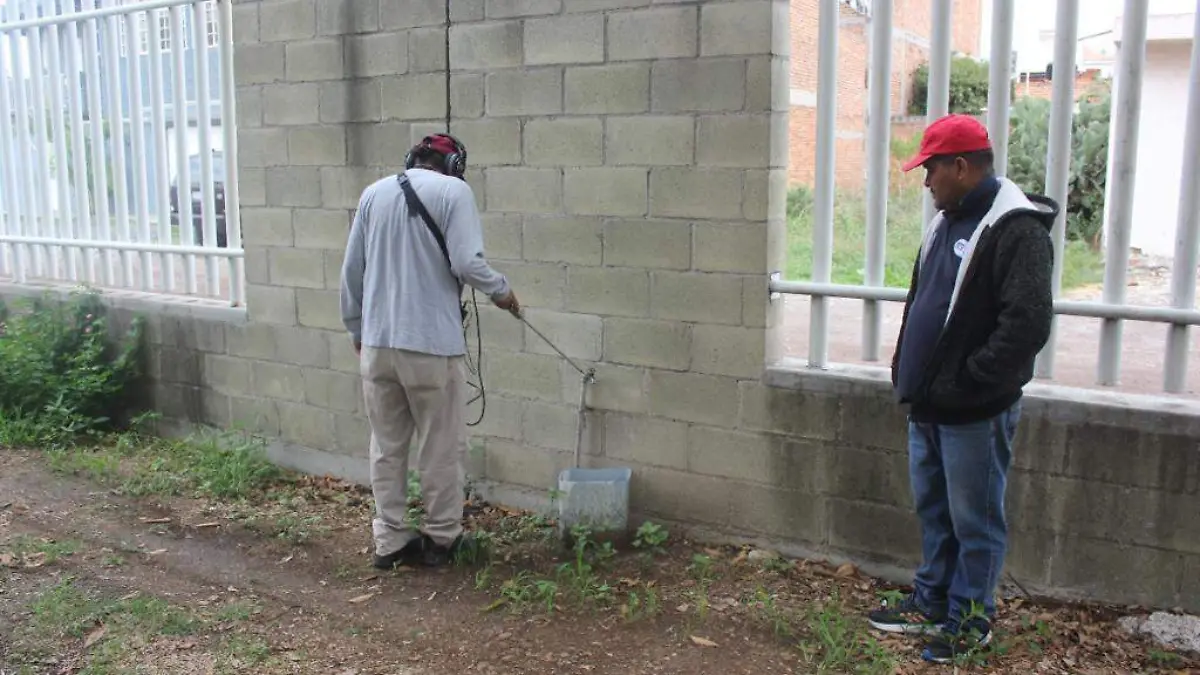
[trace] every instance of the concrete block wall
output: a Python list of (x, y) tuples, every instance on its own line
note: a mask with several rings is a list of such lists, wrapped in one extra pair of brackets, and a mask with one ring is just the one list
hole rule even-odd
[[(587, 466), (631, 466), (634, 515), (669, 521), (715, 538), (762, 542), (790, 552), (853, 560), (903, 580), (918, 557), (918, 534), (908, 492), (904, 420), (883, 379), (791, 367), (776, 354), (779, 304), (768, 301), (767, 274), (782, 265), (788, 131), (788, 6), (773, 0), (726, 0), (696, 3), (637, 0), (453, 0), (450, 56), (451, 127), (471, 148), (469, 179), (482, 208), (488, 256), (512, 279), (533, 323), (574, 358), (595, 369), (583, 450)], [(136, 312), (149, 318), (151, 404), (174, 421), (249, 428), (270, 438), (274, 458), (289, 466), (365, 480), (368, 435), (356, 360), (338, 319), (337, 292), (344, 239), (358, 194), (368, 182), (397, 168), (412, 141), (445, 125), (445, 4), (439, 0), (248, 0), (236, 4), (240, 164), (249, 302), (247, 311), (123, 294), (109, 295), (123, 321)], [(1059, 391), (1030, 398), (1012, 480), (1010, 569), (1026, 587), (1111, 600), (1200, 609), (1200, 589), (1186, 581), (1200, 571), (1200, 530), (1184, 516), (1200, 491), (1200, 411), (1194, 406), (1062, 399)], [(532, 332), (502, 312), (482, 308), (488, 413), (476, 431), (469, 472), (504, 499), (545, 495), (572, 460), (581, 377)], [(0, 297), (31, 290), (0, 285)]]

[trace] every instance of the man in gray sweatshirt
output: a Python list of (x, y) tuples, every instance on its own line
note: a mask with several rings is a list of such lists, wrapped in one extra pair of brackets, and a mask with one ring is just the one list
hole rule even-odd
[[(466, 448), (464, 356), (466, 352), (461, 303), (462, 283), (484, 292), (499, 307), (518, 314), (520, 308), (505, 276), (494, 270), (484, 257), (482, 228), (472, 189), (462, 178), (466, 163), (466, 147), (449, 135), (439, 134), (427, 137), (410, 151), (404, 174), (385, 177), (364, 189), (352, 224), (342, 271), (340, 301), (342, 320), (359, 355), (367, 414), (371, 427), (370, 476), (377, 509), (373, 527), (376, 568), (419, 562), (432, 566), (445, 564), (462, 544), (462, 465)], [(419, 469), (426, 519), (421, 532), (406, 523), (408, 455), (414, 436), (419, 443)], [(412, 197), (422, 205), (443, 241), (424, 222)], [(406, 198), (405, 181), (414, 193)]]

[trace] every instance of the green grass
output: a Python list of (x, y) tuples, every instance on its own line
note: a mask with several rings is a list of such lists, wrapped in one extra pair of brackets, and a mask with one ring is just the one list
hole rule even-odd
[[(904, 186), (895, 189), (889, 199), (886, 238), (884, 285), (903, 289), (909, 285), (913, 264), (918, 252), (924, 227), (922, 208), (923, 191), (918, 188)], [(865, 281), (866, 204), (865, 195), (844, 192), (835, 196), (834, 217), (834, 244), (832, 282), (841, 284), (860, 285)], [(812, 279), (813, 237), (814, 220), (812, 193), (805, 188), (795, 188), (789, 193), (788, 204), (786, 279), (807, 280)], [(1080, 241), (1068, 241), (1063, 267), (1063, 290), (1100, 282), (1103, 276), (1103, 258)]]

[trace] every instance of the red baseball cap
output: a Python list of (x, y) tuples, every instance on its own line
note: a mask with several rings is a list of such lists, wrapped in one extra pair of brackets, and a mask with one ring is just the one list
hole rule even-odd
[(967, 153), (990, 149), (991, 145), (987, 128), (972, 116), (961, 114), (950, 114), (934, 121), (925, 130), (918, 153), (902, 166), (903, 171), (907, 172), (923, 164), (932, 157), (943, 155), (951, 155)]

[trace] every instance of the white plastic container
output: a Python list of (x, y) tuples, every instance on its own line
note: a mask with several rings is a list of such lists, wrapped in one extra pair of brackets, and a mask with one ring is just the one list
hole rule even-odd
[(632, 473), (631, 467), (598, 469), (578, 468), (566, 469), (559, 474), (558, 485), (558, 519), (560, 535), (568, 539), (573, 528), (581, 525), (589, 529), (594, 539), (599, 540), (623, 539), (628, 531), (629, 486)]

